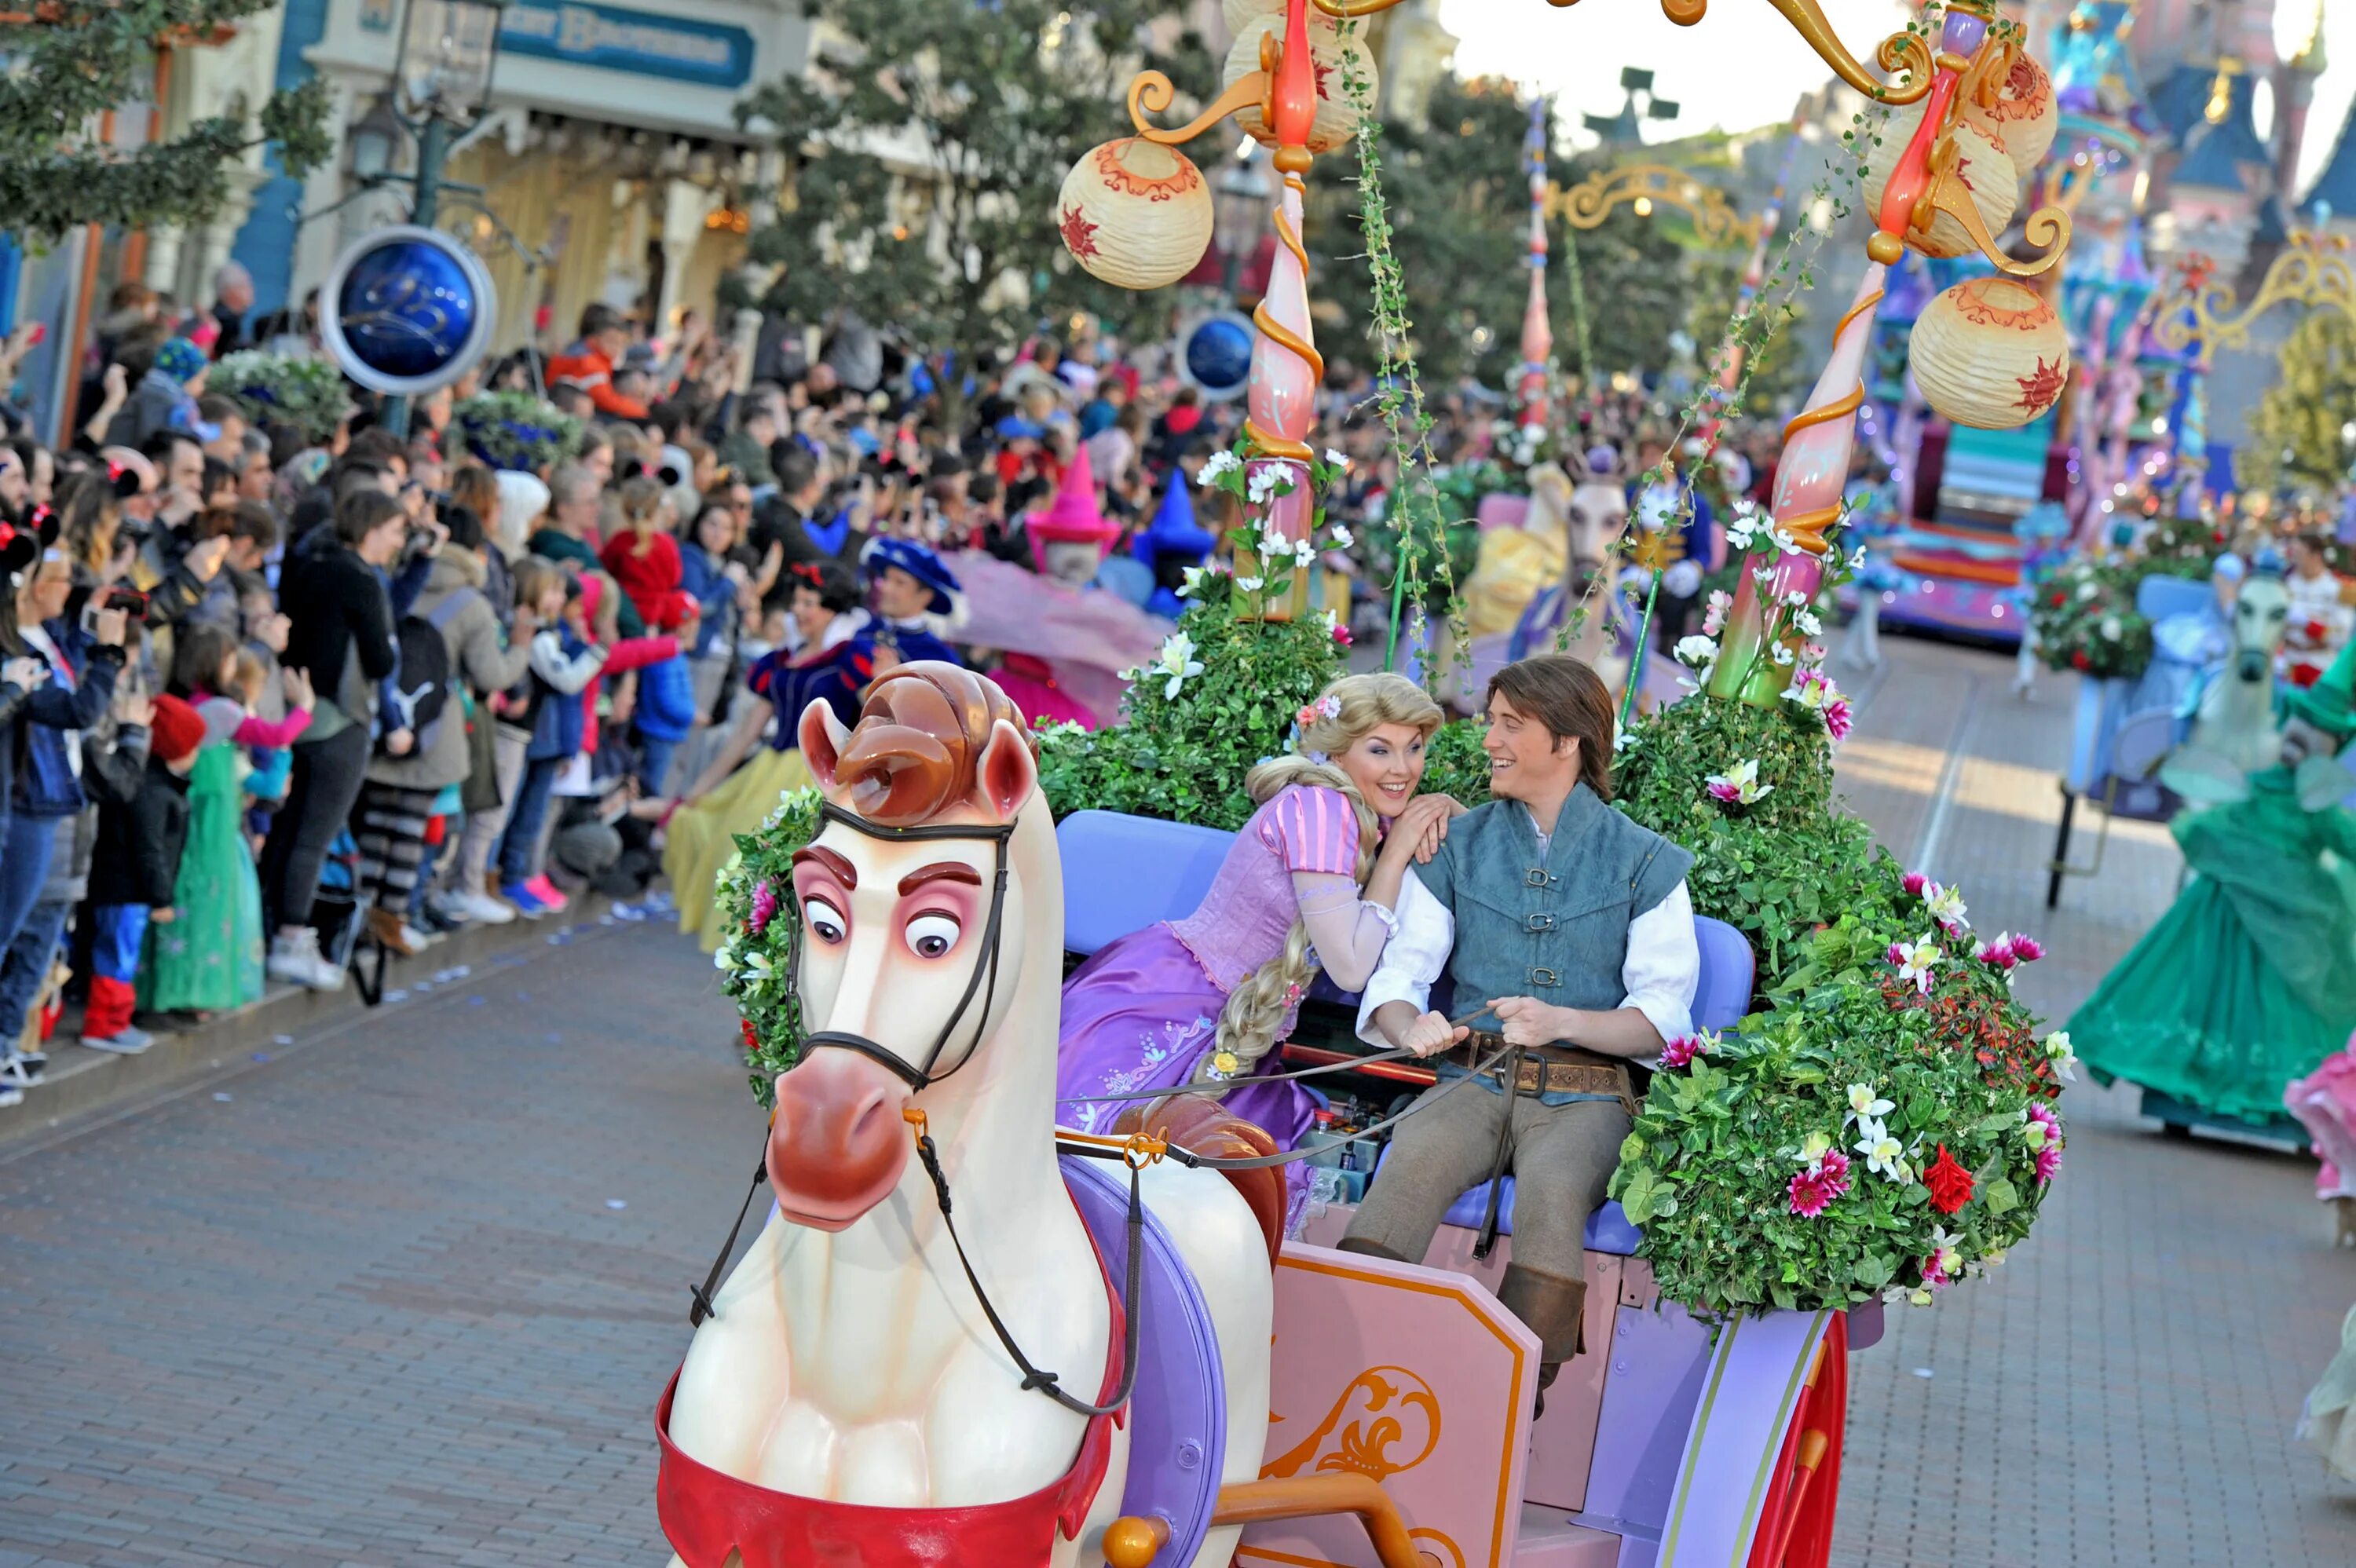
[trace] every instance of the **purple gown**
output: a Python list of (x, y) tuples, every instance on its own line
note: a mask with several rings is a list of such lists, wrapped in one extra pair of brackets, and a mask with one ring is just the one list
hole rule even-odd
[[(1295, 785), (1280, 793), (1258, 809), (1237, 836), (1197, 912), (1183, 920), (1162, 923), (1118, 939), (1095, 954), (1065, 983), (1059, 1043), (1058, 1121), (1082, 1131), (1105, 1132), (1135, 1100), (1087, 1101), (1088, 1094), (1180, 1088), (1193, 1079), (1202, 1057), (1213, 1049), (1217, 1020), (1234, 987), (1260, 965), (1280, 955), (1299, 909), (1291, 873), (1355, 874), (1358, 823), (1347, 797), (1331, 788)], [(1295, 1083), (1245, 1083), (1222, 1097), (1228, 1111), (1264, 1128), (1284, 1149), (1297, 1147), (1312, 1125), (1317, 1102)], [(1272, 1048), (1256, 1066), (1260, 1074), (1280, 1071), (1280, 1052)], [(1277, 1039), (1289, 1035), (1294, 1014), (1289, 1009)]]

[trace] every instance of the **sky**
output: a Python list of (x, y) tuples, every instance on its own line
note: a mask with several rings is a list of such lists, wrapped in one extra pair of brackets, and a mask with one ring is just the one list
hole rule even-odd
[[(1686, 29), (1666, 21), (1656, 0), (1586, 0), (1562, 10), (1539, 0), (1440, 0), (1440, 20), (1460, 38), (1455, 68), (1463, 77), (1503, 75), (1527, 90), (1558, 94), (1567, 112), (1612, 113), (1622, 105), (1619, 74), (1624, 66), (1650, 67), (1660, 96), (1680, 103), (1679, 118), (1650, 129), (1650, 140), (1719, 129), (1740, 132), (1784, 118), (1801, 91), (1831, 78), (1829, 71), (1786, 22), (1762, 0), (1714, 0), (1703, 22)], [(2356, 91), (2356, 0), (2336, 0), (2325, 7), (2328, 70), (2319, 81), (2302, 156), (2302, 189), (2325, 162)], [(1886, 0), (1823, 0), (1825, 11), (1850, 51), (1864, 58), (1877, 40), (1901, 27), (1912, 7)], [(2310, 0), (2280, 0), (2276, 33), (2286, 50), (2302, 42), (2314, 16)]]

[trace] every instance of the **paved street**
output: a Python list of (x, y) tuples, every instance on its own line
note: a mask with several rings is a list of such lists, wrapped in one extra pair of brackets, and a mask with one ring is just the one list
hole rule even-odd
[[(760, 1135), (709, 964), (680, 939), (643, 926), (592, 928), (297, 1044), (162, 1106), (0, 1164), (0, 1307), (11, 1328), (0, 1391), (0, 1564), (659, 1564), (649, 1412), (688, 1336), (683, 1307), (740, 1199)], [(2037, 1237), (1995, 1275), (1892, 1318), (1889, 1338), (1858, 1360), (1837, 1563), (1896, 1568), (2232, 1564), (2339, 1568), (2356, 1561), (2356, 1488), (2335, 1486), (2291, 1436), (2292, 1421), (2356, 1294), (2356, 1253), (2332, 1252), (2306, 1160), (2224, 1144), (2169, 1142), (2134, 1118), (2131, 1100), (2083, 1087), (2069, 1095), (2069, 1157)], [(1977, 924), (2036, 932), (2054, 951), (2021, 982), (2034, 1005), (2062, 1015), (2173, 895), (2178, 862), (2164, 832), (2122, 828), (2100, 879), (2072, 879), (2056, 914), (2041, 908), (2072, 691), (2049, 675), (2029, 704), (2009, 695), (2010, 661), (1892, 637), (1841, 764), (1848, 794), (1909, 861), (1964, 887)]]

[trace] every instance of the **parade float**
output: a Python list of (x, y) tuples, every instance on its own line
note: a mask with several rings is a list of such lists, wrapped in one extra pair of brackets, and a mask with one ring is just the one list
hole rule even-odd
[[(1398, 1060), (1333, 1074), (1332, 1133), (1301, 1152), (1327, 1168), (1305, 1210), (1286, 1208), (1267, 1135), (1193, 1101), (1108, 1138), (1057, 1130), (1053, 1084), (1059, 983), (1068, 957), (1194, 907), (1244, 813), (1243, 773), (1286, 747), (1294, 715), (1340, 667), (1347, 632), (1305, 605), (1332, 461), (1308, 444), (1319, 375), (1301, 222), (1311, 157), (1352, 137), (1373, 68), (1352, 22), (1383, 5), (1228, 0), (1239, 43), (1220, 99), (1177, 130), (1152, 123), (1175, 94), (1150, 72), (1129, 93), (1135, 133), (1083, 156), (1055, 216), (1076, 260), (1133, 287), (1183, 277), (1205, 240), (1178, 206), (1209, 198), (1178, 145), (1229, 117), (1276, 149), (1278, 264), (1259, 309), (1244, 450), (1214, 465), (1235, 565), (1197, 577), (1179, 627), (1132, 683), (1120, 726), (1039, 738), (985, 678), (927, 664), (880, 679), (852, 731), (814, 704), (798, 735), (817, 789), (786, 798), (722, 881), (731, 936), (715, 957), (770, 1118), (740, 1230), (766, 1180), (776, 1204), (734, 1269), (734, 1230), (694, 1296), (695, 1338), (659, 1409), (661, 1523), (685, 1568), (812, 1563), (1428, 1565), (1725, 1563), (1821, 1568), (1829, 1559), (1844, 1443), (1847, 1354), (1879, 1339), (1885, 1302), (1929, 1301), (2025, 1235), (2062, 1151), (2052, 1099), (2068, 1041), (2034, 1039), (2009, 980), (2042, 951), (2028, 937), (1973, 935), (1962, 896), (1894, 867), (1829, 797), (1830, 747), (1848, 718), (1810, 623), (1831, 574), (1864, 358), (1885, 268), (1951, 222), (1986, 252), (1995, 244), (1958, 172), (1958, 127), (1997, 103), (2023, 55), (2019, 29), (1971, 0), (1885, 41), (1869, 73), (1804, 0), (1779, 5), (1845, 81), (1912, 112), (1872, 198), (1871, 264), (1806, 411), (1791, 423), (1772, 514), (1744, 528), (1745, 571), (1687, 657), (1700, 691), (1632, 730), (1624, 808), (1697, 851), (1697, 1033), (1669, 1042), (1587, 1243), (1584, 1344), (1539, 1402), (1539, 1341), (1494, 1295), (1511, 1252), (1512, 1177), (1464, 1194), (1420, 1264), (1332, 1250), (1377, 1150), (1372, 1115), (1431, 1075)], [(2067, 350), (2012, 283), (2003, 298), (1951, 290), (1949, 326), (1915, 346), (1949, 417), (2019, 424), (2066, 372)], [(1404, 469), (1403, 550), (1441, 548), (1405, 324), (1384, 316), (1385, 415)], [(1477, 732), (1460, 723), (1436, 736), (1426, 787), (1483, 793)], [(2065, 214), (2032, 216), (2033, 261), (1997, 261), (2007, 279), (2050, 273), (2068, 241)], [(1302, 1031), (1281, 1061), (1350, 1070), (1347, 1049)], [(1362, 191), (1379, 179), (1370, 131), (1357, 134)], [(1368, 225), (1378, 299), (1387, 252)]]

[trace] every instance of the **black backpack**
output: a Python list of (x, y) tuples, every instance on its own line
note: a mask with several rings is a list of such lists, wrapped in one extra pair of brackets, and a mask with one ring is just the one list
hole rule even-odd
[(447, 594), (429, 616), (404, 615), (396, 627), (398, 664), (389, 688), (387, 709), (379, 724), (381, 736), (407, 728), (414, 738), (409, 756), (422, 755), (431, 748), (451, 695), (454, 672), (442, 628), (476, 596), (473, 588), (460, 588)]

